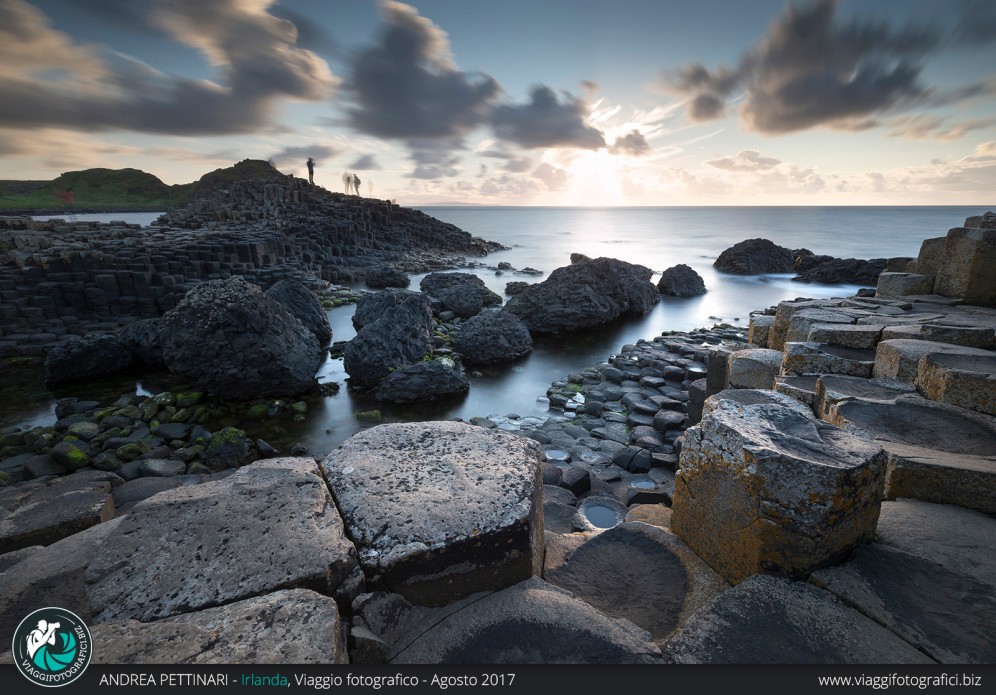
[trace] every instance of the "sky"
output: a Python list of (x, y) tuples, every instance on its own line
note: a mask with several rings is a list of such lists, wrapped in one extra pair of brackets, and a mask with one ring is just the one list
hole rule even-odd
[(0, 179), (51, 179), (64, 172), (96, 167), (143, 169), (170, 184), (191, 182), (211, 170), (248, 158), (271, 160), (282, 172), (306, 177), (305, 159), (316, 159), (315, 183), (341, 191), (344, 170), (360, 176), (362, 194), (414, 205), (455, 203), (489, 205), (992, 205), (996, 190), (996, 1), (990, 0), (504, 0), (280, 0), (0, 0)]

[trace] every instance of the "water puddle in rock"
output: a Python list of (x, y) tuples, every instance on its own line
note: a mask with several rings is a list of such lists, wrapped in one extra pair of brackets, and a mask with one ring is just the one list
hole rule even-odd
[(591, 504), (584, 506), (582, 511), (583, 515), (597, 528), (611, 528), (617, 525), (619, 521), (616, 511), (606, 506), (599, 504)]

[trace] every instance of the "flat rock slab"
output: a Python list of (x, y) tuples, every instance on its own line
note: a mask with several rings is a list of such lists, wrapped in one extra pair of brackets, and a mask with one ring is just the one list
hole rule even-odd
[(649, 633), (627, 621), (607, 617), (570, 593), (534, 577), (501, 591), (484, 595), (479, 594), (443, 608), (412, 607), (396, 594), (364, 595), (354, 603), (354, 607), (370, 629), (389, 644), (389, 663), (433, 664), (446, 663), (537, 664), (575, 663), (579, 664), (662, 663), (661, 656)]
[(819, 375), (806, 375), (804, 376), (781, 376), (777, 377), (774, 385), (774, 390), (782, 394), (789, 396), (802, 403), (812, 406), (815, 400), (815, 390)]
[(339, 614), (335, 600), (304, 588), (280, 591), (218, 607), (147, 623), (131, 620), (94, 625), (91, 629), (94, 643), (101, 646), (94, 654), (94, 663), (113, 664), (281, 664), (348, 663)]
[(782, 375), (837, 374), (870, 378), (875, 364), (875, 352), (871, 350), (864, 350), (811, 342), (787, 342), (784, 347), (784, 354), (781, 369)]
[(976, 355), (950, 354), (926, 354), (919, 361), (916, 382), (917, 389), (929, 399), (973, 410), (990, 415), (996, 415), (996, 353), (991, 353), (988, 357)]
[(62, 477), (24, 483), (0, 489), (0, 554), (32, 545), (47, 545), (114, 517), (114, 505), (111, 494), (112, 488), (124, 481), (116, 475), (108, 472), (88, 470)]
[(655, 640), (662, 639), (671, 633), (682, 620), (729, 586), (673, 534), (645, 523), (624, 523), (595, 536), (571, 553), (564, 564), (545, 573), (544, 578), (549, 582), (569, 591), (609, 616), (626, 619), (649, 631)]
[(844, 400), (859, 400), (889, 403), (904, 395), (914, 392), (914, 388), (909, 384), (893, 379), (868, 379), (837, 375), (822, 375), (817, 380), (813, 407), (817, 416), (824, 419), (834, 405)]
[(66, 606), (89, 624), (94, 622), (84, 580), (84, 572), (100, 546), (117, 531), (122, 519), (115, 519), (108, 522), (96, 525), (29, 554), (19, 562), (7, 568), (0, 577), (0, 634), (12, 635), (21, 620), (35, 610), (49, 606)]
[(991, 583), (985, 584), (938, 563), (875, 543), (859, 549), (847, 564), (815, 572), (812, 578), (815, 585), (825, 588), (941, 663), (993, 663), (996, 659), (996, 640), (992, 628), (996, 621), (996, 597)]
[(952, 505), (938, 504), (911, 499), (900, 499), (883, 502), (876, 534), (877, 541), (883, 545), (942, 565), (954, 571), (971, 577), (985, 584), (996, 586), (996, 519), (982, 513)]
[(992, 358), (993, 352), (986, 350), (960, 346), (926, 340), (906, 339), (882, 340), (876, 348), (873, 376), (894, 378), (914, 384), (919, 372), (919, 364), (922, 357), (929, 354), (955, 354), (975, 357)]
[(85, 575), (93, 610), (100, 623), (133, 618), (145, 622), (228, 603), (285, 588), (309, 588), (332, 595), (357, 567), (356, 550), (344, 534), (343, 524), (314, 460), (307, 458), (275, 458), (256, 462), (221, 480), (168, 490), (139, 503), (121, 521), (120, 530), (99, 549)]
[(729, 388), (754, 389), (770, 389), (772, 386), (781, 366), (783, 356), (780, 351), (760, 348), (753, 348), (734, 352), (729, 355), (728, 374), (728, 384)]
[(537, 442), (498, 430), (488, 430), (456, 421), (382, 425), (356, 434), (331, 453), (321, 465), (348, 530), (358, 549), (361, 564), (371, 586), (386, 588), (419, 605), (443, 605), (476, 592), (500, 589), (541, 572), (543, 549), (542, 489)]
[(755, 575), (723, 594), (692, 616), (662, 648), (665, 654), (678, 663), (719, 664), (831, 664), (934, 663), (923, 654), (872, 620), (845, 605), (830, 593), (807, 584), (769, 576)]
[[(790, 396), (777, 391), (766, 389), (735, 389), (731, 388), (722, 391), (707, 398), (703, 406), (703, 416), (711, 413), (716, 410), (722, 400), (729, 400), (744, 405), (755, 405), (770, 404), (781, 405), (797, 412), (805, 417), (813, 417), (813, 411), (809, 406)], [(794, 377), (798, 378), (809, 378), (807, 377)]]
[(685, 432), (672, 507), (672, 529), (721, 576), (735, 585), (756, 572), (800, 578), (840, 557), (855, 546), (873, 540), (886, 473), (886, 456), (879, 445), (777, 404), (743, 405), (726, 399), (698, 425)]

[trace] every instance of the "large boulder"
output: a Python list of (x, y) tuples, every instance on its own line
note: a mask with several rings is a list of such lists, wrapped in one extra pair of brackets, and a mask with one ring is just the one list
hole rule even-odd
[(461, 354), (466, 362), (473, 364), (492, 364), (514, 360), (528, 353), (532, 348), (532, 338), (524, 323), (514, 314), (503, 311), (484, 311), (463, 324), (454, 344), (454, 349)]
[(163, 343), (163, 324), (157, 317), (133, 322), (118, 330), (118, 335), (131, 353), (135, 364), (152, 369), (162, 369), (166, 368)]
[(134, 361), (132, 354), (126, 343), (116, 334), (98, 333), (85, 336), (73, 336), (50, 350), (45, 359), (45, 383), (50, 386), (57, 386), (68, 382), (84, 380), (113, 373), (131, 367)]
[(875, 443), (777, 404), (744, 405), (731, 401), (721, 401), (717, 408), (684, 434), (672, 508), (672, 529), (719, 574), (735, 585), (755, 573), (776, 574), (793, 578), (806, 578), (812, 571), (838, 560), (858, 545), (873, 540), (885, 483), (886, 453)]
[(487, 306), (501, 306), (503, 300), (499, 295), (487, 288), (482, 279), (475, 275), (467, 273), (444, 273), (437, 272), (427, 275), (420, 283), (420, 290), (432, 298), (434, 312), (450, 311), (462, 318), (468, 318), (479, 313)]
[(798, 274), (793, 280), (801, 282), (822, 283), (829, 284), (842, 283), (857, 284), (869, 286), (876, 286), (880, 274), (886, 269), (887, 259), (881, 258), (866, 260), (850, 258), (846, 259), (830, 258), (814, 265)]
[(390, 373), (382, 382), (376, 393), (377, 400), (401, 403), (413, 403), (464, 394), (469, 390), (469, 381), (462, 371), (449, 366), (438, 360), (431, 360), (416, 363)]
[(239, 276), (228, 279), (205, 282), (190, 290), (177, 306), (162, 317), (165, 359), (170, 371), (191, 379), (202, 389), (226, 397), (240, 399), (296, 395), (313, 387), (315, 374), (325, 357), (316, 335), (286, 310), (282, 304)]
[(657, 286), (660, 293), (670, 296), (685, 298), (702, 295), (707, 291), (703, 280), (699, 274), (689, 266), (684, 264), (679, 264), (664, 270)]
[(555, 333), (577, 330), (610, 322), (624, 315), (644, 315), (660, 301), (659, 291), (650, 281), (653, 272), (648, 268), (609, 258), (599, 258), (591, 261), (582, 260), (554, 270), (546, 280), (531, 286), (508, 301), (504, 310), (518, 316), (532, 333)]
[[(432, 355), (433, 345), (431, 332), (433, 325), (429, 299), (425, 295), (404, 290), (388, 290), (366, 297), (358, 302), (353, 324), (360, 318), (360, 327), (358, 333), (347, 345), (343, 354), (345, 371), (350, 375), (351, 381), (362, 386), (375, 386), (392, 372), (421, 361), (428, 355)], [(370, 310), (371, 305), (377, 310), (376, 314)]]
[(381, 265), (368, 270), (365, 277), (365, 281), (368, 287), (375, 289), (394, 288), (407, 288), (410, 283), (410, 278), (406, 273), (391, 266)]
[(297, 319), (315, 335), (321, 345), (326, 345), (332, 336), (332, 332), (327, 313), (313, 293), (298, 281), (291, 279), (285, 279), (278, 282), (265, 291), (265, 296), (276, 300), (285, 308), (290, 315)]
[(86, 571), (87, 592), (97, 622), (132, 619), (144, 622), (221, 605), (288, 588), (308, 588), (334, 597), (357, 570), (356, 549), (345, 535), (342, 522), (315, 461), (304, 457), (258, 461), (223, 479), (164, 491), (135, 505), (112, 536), (99, 549)]
[(321, 466), (371, 587), (395, 592), (420, 605), (443, 605), (474, 593), (504, 588), (541, 572), (543, 552), (543, 511), (537, 444), (532, 440), (459, 422), (424, 422), (381, 425), (356, 434), (327, 456)]
[(740, 242), (722, 252), (713, 265), (719, 271), (733, 274), (746, 275), (773, 273), (790, 273), (794, 271), (794, 262), (792, 250), (776, 245), (768, 239), (755, 238)]

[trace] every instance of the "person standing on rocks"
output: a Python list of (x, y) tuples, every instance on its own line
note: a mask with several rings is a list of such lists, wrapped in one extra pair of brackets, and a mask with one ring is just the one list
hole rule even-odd
[(315, 163), (313, 159), (309, 157), (307, 161), (307, 165), (309, 177), (309, 183), (314, 186), (314, 179), (313, 181)]
[(359, 196), (360, 194), (360, 185), (361, 181), (359, 177), (354, 172), (353, 177), (353, 186), (355, 190), (356, 195)]
[(344, 186), (344, 193), (349, 194), (352, 183), (352, 175), (348, 171), (344, 171), (342, 179)]

